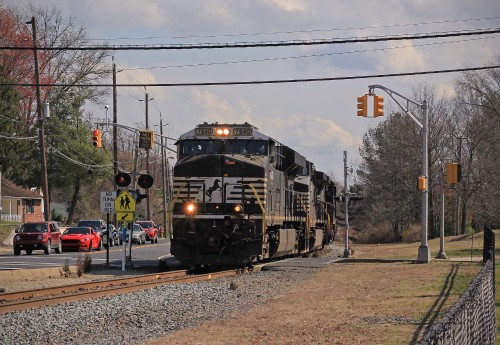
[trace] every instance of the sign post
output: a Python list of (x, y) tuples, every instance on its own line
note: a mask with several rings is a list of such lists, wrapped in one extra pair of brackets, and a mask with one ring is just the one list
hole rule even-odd
[(110, 233), (109, 229), (110, 221), (110, 214), (114, 212), (114, 202), (116, 198), (116, 191), (101, 191), (100, 194), (100, 211), (107, 214), (106, 230), (107, 238), (106, 261), (106, 266), (110, 267), (109, 266), (109, 262), (110, 240)]
[[(132, 232), (134, 217), (134, 213), (136, 209), (136, 201), (134, 197), (126, 190), (122, 190), (118, 196), (114, 200), (114, 209), (116, 213), (116, 218), (117, 222), (123, 223), (123, 250), (122, 267), (122, 271), (125, 271), (126, 254), (125, 250), (126, 246), (126, 230), (125, 223), (128, 222), (130, 231), (129, 241), (131, 247), (132, 241)], [(130, 261), (131, 259), (131, 253), (130, 255)]]

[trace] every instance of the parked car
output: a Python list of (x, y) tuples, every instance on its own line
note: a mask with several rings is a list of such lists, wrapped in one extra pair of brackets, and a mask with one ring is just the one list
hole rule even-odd
[(102, 249), (102, 243), (101, 238), (99, 233), (90, 227), (82, 226), (77, 226), (73, 227), (70, 227), (65, 230), (61, 236), (62, 251), (76, 250), (79, 251), (90, 251), (94, 249), (98, 251)]
[(137, 221), (136, 223), (142, 226), (142, 227), (146, 233), (146, 239), (152, 243), (158, 243), (158, 229), (156, 225), (153, 221), (149, 221), (143, 220), (145, 221)]
[(102, 236), (104, 230), (105, 232), (106, 228), (106, 223), (105, 221), (101, 219), (96, 219), (98, 220), (82, 220), (78, 221), (77, 226), (91, 227), (92, 228)]
[[(110, 239), (109, 245), (110, 243), (110, 247), (117, 246), (119, 245), (120, 241), (120, 236), (117, 229), (116, 228), (113, 224), (109, 224), (108, 226), (111, 240)], [(101, 235), (103, 245), (106, 249), (108, 245), (108, 238), (107, 231), (103, 229), (102, 237)]]
[(42, 221), (38, 222), (28, 222), (23, 224), (20, 228), (16, 230), (16, 234), (13, 239), (13, 245), (14, 255), (20, 255), (21, 250), (25, 250), (27, 255), (31, 255), (33, 250), (43, 250), (46, 255), (49, 255), (52, 249), (54, 249), (56, 254), (61, 252), (60, 231), (57, 223), (53, 221)]
[[(132, 233), (132, 243), (136, 243), (140, 245), (146, 243), (146, 234), (143, 228), (138, 224), (134, 224), (133, 226)], [(120, 239), (120, 245), (124, 244), (123, 243), (123, 239), (122, 235), (123, 231), (123, 227), (119, 227)], [(130, 229), (126, 228), (126, 242), (128, 243), (130, 236)]]

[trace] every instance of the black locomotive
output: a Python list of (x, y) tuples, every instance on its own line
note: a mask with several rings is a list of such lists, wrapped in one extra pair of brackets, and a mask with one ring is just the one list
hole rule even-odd
[(178, 155), (173, 174), (174, 193), (169, 210), (172, 225), (171, 252), (182, 264), (190, 266), (223, 265), (245, 265), (271, 258), (308, 253), (319, 249), (333, 240), (336, 228), (335, 217), (336, 213), (335, 202), (336, 186), (325, 173), (315, 170), (314, 164), (292, 149), (265, 135), (249, 124), (212, 124), (204, 123), (182, 135), (176, 144)]

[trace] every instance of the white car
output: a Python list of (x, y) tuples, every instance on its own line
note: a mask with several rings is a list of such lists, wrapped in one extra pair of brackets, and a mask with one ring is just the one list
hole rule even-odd
[[(146, 243), (146, 233), (142, 227), (138, 224), (134, 224), (133, 226), (132, 235), (132, 243), (136, 243), (140, 245)], [(119, 230), (120, 240), (120, 245), (124, 244), (123, 243), (123, 229), (121, 226)], [(126, 234), (126, 241), (128, 244), (128, 241), (130, 237), (130, 231), (127, 227)]]

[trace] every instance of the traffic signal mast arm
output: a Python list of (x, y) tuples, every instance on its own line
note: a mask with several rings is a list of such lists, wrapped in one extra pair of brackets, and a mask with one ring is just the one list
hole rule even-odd
[[(369, 85), (369, 95), (371, 95), (375, 96), (374, 92), (372, 91), (375, 89), (380, 89), (386, 92), (392, 99), (407, 115), (411, 117), (414, 121), (421, 129), (423, 128), (423, 124), (410, 112), (409, 107), (410, 103), (415, 105), (418, 106), (423, 109), (424, 105), (410, 99), (396, 92), (381, 85)], [(406, 107), (403, 106), (393, 95), (393, 94), (398, 96), (405, 100), (406, 102)]]
[[(97, 125), (102, 126), (114, 126), (128, 130), (134, 133), (138, 133), (142, 130), (136, 128), (123, 125), (119, 124), (109, 123), (97, 123)], [(165, 143), (163, 146), (161, 142), (154, 140), (155, 144), (161, 146), (174, 153), (177, 153), (177, 151), (166, 146)], [(154, 139), (158, 137), (162, 138), (161, 137), (175, 141), (179, 140), (177, 139), (155, 133), (154, 135)]]

